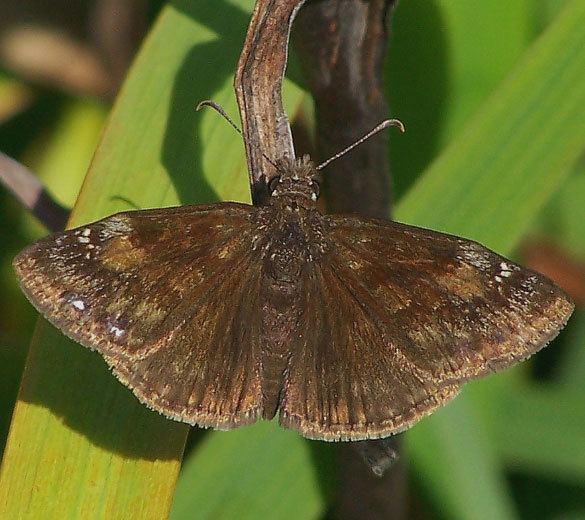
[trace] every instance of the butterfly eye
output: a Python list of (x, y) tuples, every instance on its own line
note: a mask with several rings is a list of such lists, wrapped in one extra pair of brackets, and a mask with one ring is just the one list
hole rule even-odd
[(268, 189), (270, 194), (272, 194), (276, 189), (280, 181), (280, 176), (276, 176), (272, 178), (271, 178), (268, 184)]
[(320, 184), (315, 180), (314, 179), (311, 183), (311, 185), (312, 187), (316, 198), (319, 198), (320, 194)]

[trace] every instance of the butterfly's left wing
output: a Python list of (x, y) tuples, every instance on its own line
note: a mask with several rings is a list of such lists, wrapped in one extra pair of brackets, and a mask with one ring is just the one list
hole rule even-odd
[(524, 359), (547, 344), (565, 323), (573, 309), (573, 304), (563, 291), (544, 276), (519, 266), (476, 243), (444, 234), (391, 222), (329, 215), (330, 239), (328, 258), (305, 271), (303, 315), (299, 335), (293, 345), (280, 406), (280, 423), (298, 430), (307, 437), (325, 440), (354, 440), (382, 437), (401, 431), (455, 396), (464, 382)]
[(120, 380), (149, 406), (170, 417), (190, 423), (221, 428), (229, 428), (252, 422), (263, 413), (260, 374), (260, 262), (253, 257), (252, 241), (255, 230), (251, 216), (255, 210), (252, 206), (230, 203), (121, 213), (79, 228), (50, 236), (25, 249), (14, 262), (24, 292), (46, 318), (70, 337), (101, 354)]

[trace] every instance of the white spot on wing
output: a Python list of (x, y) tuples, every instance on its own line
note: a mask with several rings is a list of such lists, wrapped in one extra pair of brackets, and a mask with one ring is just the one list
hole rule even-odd
[(75, 293), (71, 292), (66, 292), (62, 294), (63, 300), (74, 307), (77, 311), (83, 311), (87, 310), (88, 306), (84, 300), (79, 296)]
[(106, 220), (103, 224), (103, 228), (101, 232), (102, 239), (108, 239), (117, 236), (121, 236), (130, 234), (133, 230), (133, 228), (128, 217), (124, 215), (115, 215)]
[(71, 304), (77, 309), (81, 311), (85, 310), (86, 307), (84, 302), (80, 299), (75, 299), (71, 301)]
[(111, 325), (109, 328), (109, 332), (113, 334), (116, 338), (119, 338), (125, 334), (125, 330), (116, 326), (117, 325)]
[(538, 284), (538, 278), (534, 275), (532, 275), (522, 281), (520, 285), (527, 296), (531, 296), (537, 293), (536, 289), (535, 288)]
[(500, 278), (499, 282), (500, 280), (501, 282), (501, 277), (506, 278), (510, 277), (513, 273), (514, 266), (509, 265), (507, 262), (503, 261), (499, 263), (500, 271), (496, 277), (496, 279)]
[(488, 256), (484, 250), (479, 246), (473, 243), (468, 243), (460, 240), (459, 245), (461, 254), (460, 256), (465, 262), (482, 271), (489, 271), (491, 266)]

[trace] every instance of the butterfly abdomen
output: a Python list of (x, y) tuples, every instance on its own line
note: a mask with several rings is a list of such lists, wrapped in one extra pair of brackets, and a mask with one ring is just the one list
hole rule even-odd
[(265, 285), (263, 292), (262, 319), (263, 325), (262, 364), (263, 417), (270, 420), (276, 413), (279, 407), (286, 372), (289, 362), (291, 344), (299, 331), (300, 301), (300, 294), (298, 286), (273, 280)]

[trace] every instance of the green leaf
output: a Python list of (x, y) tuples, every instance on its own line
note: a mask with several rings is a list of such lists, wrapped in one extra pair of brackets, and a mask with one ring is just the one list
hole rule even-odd
[(475, 239), (500, 252), (509, 253), (542, 207), (564, 180), (585, 146), (585, 121), (582, 108), (585, 102), (585, 28), (580, 25), (584, 3), (574, 0), (529, 50), (515, 69), (484, 104), (456, 141), (452, 142), (400, 202), (396, 214), (398, 220), (421, 225)]
[(240, 429), (233, 432), (219, 432), (207, 436), (193, 455), (185, 463), (177, 489), (176, 497), (171, 518), (177, 520), (197, 518), (201, 520), (225, 518), (251, 519), (266, 518), (319, 518), (325, 507), (323, 492), (319, 486), (317, 464), (323, 461), (314, 459), (310, 444), (293, 432), (280, 430), (275, 422), (262, 422), (253, 426)]
[(407, 445), (413, 472), (422, 487), (426, 488), (446, 518), (477, 519), (511, 519), (516, 517), (511, 499), (507, 492), (506, 482), (502, 475), (502, 464), (489, 436), (481, 415), (477, 413), (475, 402), (464, 394), (458, 397), (444, 408), (429, 418), (422, 421), (407, 433)]
[(39, 143), (32, 150), (36, 156), (30, 165), (32, 169), (42, 180), (44, 184), (61, 204), (71, 207), (74, 203), (85, 174), (89, 166), (97, 145), (107, 112), (105, 107), (95, 102), (85, 99), (68, 101), (55, 126), (49, 140), (44, 139), (42, 143), (42, 152), (38, 151)]
[(498, 421), (494, 423), (496, 446), (509, 466), (515, 469), (563, 481), (581, 486), (585, 478), (585, 451), (583, 447), (583, 426), (585, 422), (585, 407), (582, 393), (570, 393), (560, 390), (540, 389), (533, 388), (528, 391), (510, 393), (500, 408)]
[(571, 319), (565, 338), (565, 345), (564, 358), (560, 361), (557, 375), (561, 386), (568, 395), (576, 395), (583, 400), (585, 399), (585, 313), (582, 308), (577, 308)]
[[(442, 22), (441, 28), (444, 32), (449, 56), (446, 65), (449, 86), (442, 132), (444, 141), (451, 136), (460, 134), (464, 125), (486, 98), (523, 55), (533, 36), (533, 6), (531, 0), (512, 0), (504, 3), (499, 1), (499, 6), (493, 2), (474, 2), (454, 1), (440, 2)], [(506, 35), (505, 39), (495, 35)]]
[[(461, 134), (430, 167), (399, 204), (396, 215), (399, 220), (476, 239), (501, 253), (509, 254), (542, 207), (564, 180), (585, 146), (585, 13), (585, 3), (574, 0), (526, 54), (514, 70), (487, 101)], [(409, 434), (411, 458), (420, 471), (419, 477), (448, 510), (450, 518), (508, 518), (513, 516), (508, 497), (505, 493), (494, 447), (481, 434), (482, 424), (466, 411), (480, 404), (464, 392), (453, 404), (426, 420)]]
[(387, 88), (392, 114), (405, 122), (407, 131), (400, 139), (392, 139), (390, 145), (393, 181), (397, 196), (401, 196), (449, 140), (461, 133), (467, 121), (521, 57), (533, 37), (531, 27), (534, 16), (534, 0), (517, 0), (482, 2), (412, 0), (398, 3), (392, 22), (391, 46), (387, 63)]

